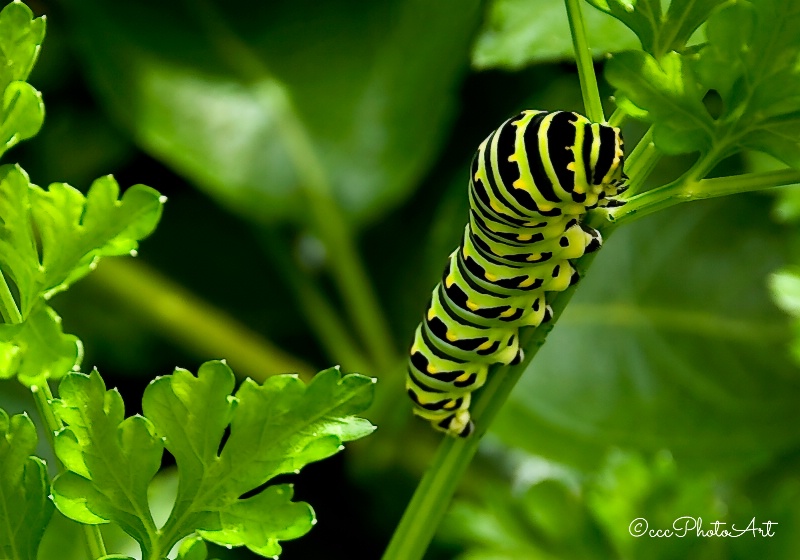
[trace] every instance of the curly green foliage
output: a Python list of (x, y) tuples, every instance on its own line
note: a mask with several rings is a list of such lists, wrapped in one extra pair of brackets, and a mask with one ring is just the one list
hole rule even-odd
[(54, 183), (46, 190), (31, 184), (25, 172), (17, 166), (3, 166), (0, 170), (0, 269), (16, 283), (20, 310), (24, 320), (42, 297), (46, 299), (63, 290), (90, 271), (101, 256), (129, 254), (137, 248), (138, 241), (151, 233), (159, 220), (164, 200), (156, 191), (143, 185), (134, 185), (119, 199), (119, 186), (111, 176), (102, 177), (92, 184), (86, 196), (65, 183)]
[(42, 305), (37, 307), (24, 323), (17, 325), (0, 325), (0, 379), (9, 379), (15, 377), (26, 386), (43, 383), (47, 379), (59, 379), (78, 366), (83, 358), (83, 347), (81, 341), (75, 336), (63, 332), (59, 315), (50, 306)]
[[(800, 67), (796, 64), (800, 53), (800, 6), (796, 0), (760, 0), (730, 3), (712, 14), (707, 25), (708, 42), (695, 53), (666, 52), (650, 54), (639, 51), (629, 51), (613, 57), (607, 67), (607, 79), (617, 88), (616, 97), (619, 106), (629, 114), (653, 123), (654, 143), (664, 153), (677, 154), (697, 151), (709, 155), (712, 163), (743, 149), (751, 149), (767, 153), (794, 167), (800, 167)], [(712, 116), (703, 103), (704, 97), (711, 89), (721, 96), (722, 109), (719, 115)], [(687, 12), (693, 17), (707, 16), (710, 10)], [(649, 3), (638, 3), (633, 13), (641, 15), (642, 7)], [(673, 2), (670, 9), (677, 5), (686, 2)]]
[[(107, 391), (99, 374), (71, 374), (62, 381), (56, 409), (67, 428), (56, 436), (56, 451), (67, 471), (55, 478), (53, 492), (56, 505), (63, 514), (82, 523), (95, 524), (114, 522), (139, 542), (145, 559), (161, 558), (181, 539), (196, 532), (208, 541), (231, 546), (244, 546), (263, 556), (278, 556), (282, 550), (279, 541), (304, 536), (316, 521), (310, 505), (292, 501), (292, 487), (285, 484), (271, 486), (252, 497), (241, 499), (279, 474), (296, 472), (310, 462), (321, 460), (343, 450), (343, 443), (366, 436), (375, 428), (366, 420), (353, 416), (368, 408), (373, 396), (373, 380), (357, 374), (342, 376), (336, 368), (320, 372), (308, 386), (293, 375), (274, 376), (261, 385), (247, 379), (234, 395), (234, 374), (224, 362), (206, 362), (195, 376), (182, 368), (149, 384), (143, 399), (144, 416), (124, 417), (124, 406), (117, 390)], [(175, 457), (180, 481), (178, 495), (169, 518), (162, 528), (157, 528), (147, 501), (147, 488), (159, 467), (164, 447)], [(231, 436), (221, 445), (229, 426)]]
[(664, 14), (661, 0), (587, 0), (591, 5), (621, 21), (635, 33), (641, 42), (642, 49), (659, 59), (665, 54), (673, 50), (682, 50), (692, 35), (717, 7), (729, 1), (727, 0), (673, 0)]
[(30, 9), (20, 2), (11, 2), (0, 13), (0, 93), (2, 93), (2, 103), (0, 107), (0, 156), (20, 141), (34, 136), (40, 129), (44, 116), (44, 108), (40, 93), (25, 81), (30, 73), (37, 58), (45, 33), (45, 18), (34, 18)]
[(45, 463), (40, 459), (33, 456), (37, 443), (36, 429), (28, 416), (24, 414), (16, 415), (11, 418), (0, 408), (0, 557), (11, 560), (36, 560), (37, 552), (41, 538), (53, 512), (53, 503), (48, 499), (49, 487)]

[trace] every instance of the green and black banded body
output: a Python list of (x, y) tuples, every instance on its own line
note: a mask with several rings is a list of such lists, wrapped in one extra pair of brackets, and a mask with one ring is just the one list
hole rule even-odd
[(471, 393), (485, 383), (490, 364), (513, 364), (523, 359), (518, 336), (520, 327), (536, 327), (553, 315), (547, 301), (549, 292), (561, 292), (579, 279), (571, 260), (601, 247), (600, 233), (580, 223), (588, 209), (618, 203), (612, 198), (624, 190), (623, 143), (619, 129), (589, 122), (584, 116), (568, 112), (525, 111), (502, 124), (480, 145), (471, 165), (469, 187), (470, 217), (460, 246), (450, 256), (441, 281), (434, 290), (422, 323), (418, 326), (411, 349), (406, 387), (416, 414), (431, 421), (436, 428), (452, 435), (466, 437), (474, 430), (469, 411)]

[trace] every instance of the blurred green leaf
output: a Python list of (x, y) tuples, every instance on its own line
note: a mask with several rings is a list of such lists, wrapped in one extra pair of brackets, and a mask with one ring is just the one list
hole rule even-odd
[(32, 455), (35, 451), (37, 440), (36, 430), (30, 418), (25, 414), (16, 415), (10, 418), (4, 410), (0, 409), (0, 510), (3, 514), (0, 518), (0, 556), (5, 559), (14, 560), (36, 560), (41, 538), (53, 512), (53, 503), (48, 499), (49, 487), (46, 466), (42, 460)]
[(17, 325), (0, 324), (0, 379), (9, 379), (16, 376), (21, 383), (28, 386), (44, 383), (49, 379), (59, 379), (77, 367), (81, 362), (83, 355), (83, 348), (79, 338), (62, 332), (61, 319), (53, 309), (46, 305), (39, 305), (23, 324)]
[[(270, 487), (252, 498), (240, 499), (242, 495), (259, 487), (279, 474), (296, 472), (308, 463), (326, 458), (343, 449), (342, 443), (366, 436), (375, 429), (367, 420), (353, 416), (369, 407), (373, 393), (373, 379), (355, 374), (343, 376), (334, 368), (318, 373), (308, 386), (293, 375), (272, 376), (261, 386), (247, 379), (232, 399), (230, 395), (234, 385), (233, 372), (222, 362), (209, 362), (200, 367), (197, 377), (180, 368), (172, 375), (153, 381), (144, 394), (143, 407), (146, 416), (152, 419), (167, 448), (175, 458), (181, 483), (175, 507), (162, 531), (177, 540), (199, 529), (214, 542), (246, 546), (258, 554), (272, 556), (281, 553), (278, 540), (298, 537), (310, 530), (315, 519), (308, 504), (290, 502), (291, 493), (286, 486)], [(229, 423), (230, 435), (220, 452), (220, 442)]]
[(0, 120), (0, 156), (20, 141), (35, 136), (43, 124), (44, 116), (44, 106), (39, 92), (27, 83), (21, 82), (13, 82), (4, 89), (2, 100), (2, 120)]
[(653, 56), (641, 51), (627, 51), (613, 56), (608, 62), (606, 68), (606, 78), (617, 90), (616, 97), (617, 105), (632, 116), (654, 123), (654, 143), (665, 153), (680, 153), (709, 150), (714, 139), (714, 122), (703, 103), (704, 90), (699, 86), (691, 69), (685, 62), (682, 56), (676, 53), (668, 53), (658, 62)]
[(725, 0), (672, 0), (666, 13), (662, 13), (662, 0), (586, 0), (592, 5), (622, 22), (640, 38), (642, 49), (658, 59), (673, 50), (681, 50), (700, 25), (706, 21), (715, 8), (727, 1)]
[[(513, 70), (537, 63), (562, 59), (575, 59), (567, 15), (563, 2), (547, 0), (494, 0), (490, 5), (487, 18), (473, 48), (472, 63), (477, 69), (500, 68)], [(586, 10), (585, 15), (589, 43), (596, 58), (607, 52), (617, 52), (636, 47), (636, 38), (621, 23), (594, 10)]]
[(15, 1), (7, 4), (0, 12), (0, 91), (4, 91), (12, 81), (26, 81), (37, 59), (45, 34), (45, 17), (34, 18), (33, 12), (22, 2)]
[[(466, 65), (469, 43), (481, 13), (478, 0), (449, 0), (433, 3), (422, 0), (397, 0), (379, 3), (330, 2), (254, 3), (245, 10), (232, 10), (220, 2), (166, 5), (155, 1), (113, 4), (89, 0), (64, 6), (73, 13), (82, 55), (99, 95), (144, 148), (239, 213), (259, 222), (290, 219), (303, 224), (307, 214), (296, 166), (313, 167), (317, 158), (340, 205), (357, 222), (372, 219), (401, 201), (413, 190), (437, 153), (446, 134), (456, 100), (457, 87)], [(293, 147), (294, 133), (310, 138), (315, 154), (297, 153)], [(285, 101), (288, 93), (297, 113)]]
[(160, 218), (163, 200), (156, 191), (143, 185), (134, 185), (119, 199), (119, 187), (114, 179), (108, 176), (95, 180), (85, 197), (79, 191), (63, 183), (54, 183), (46, 191), (30, 183), (28, 177), (20, 167), (7, 165), (0, 168), (0, 263), (4, 276), (14, 281), (18, 294), (18, 304), (24, 320), (39, 301), (63, 290), (90, 271), (99, 257), (129, 254), (138, 247), (138, 241), (151, 233)]
[(201, 537), (190, 537), (182, 542), (178, 552), (177, 560), (206, 560), (207, 556), (207, 546)]
[(45, 32), (45, 18), (34, 18), (30, 9), (22, 2), (10, 2), (0, 12), (0, 92), (2, 96), (2, 112), (0, 120), (0, 156), (20, 141), (34, 136), (41, 127), (44, 116), (44, 107), (39, 92), (25, 82), (36, 60)]
[(785, 353), (789, 332), (786, 319), (771, 303), (765, 288), (766, 277), (784, 263), (788, 252), (785, 230), (767, 221), (769, 200), (742, 196), (721, 201), (698, 203), (659, 213), (619, 231), (608, 241), (577, 294), (499, 416), (493, 431), (505, 441), (557, 461), (588, 468), (595, 466), (610, 445), (650, 452), (668, 448), (687, 469), (747, 470), (800, 443), (794, 420), (800, 390), (797, 369)]
[[(523, 486), (517, 478), (511, 481), (516, 491), (509, 493), (505, 481), (488, 480), (477, 493), (477, 497), (457, 501), (446, 519), (439, 537), (468, 548), (457, 560), (495, 559), (500, 560), (532, 559), (551, 560), (571, 560), (579, 558), (671, 560), (677, 558), (688, 560), (746, 560), (752, 558), (795, 558), (800, 543), (796, 531), (799, 509), (796, 500), (800, 486), (795, 478), (796, 463), (780, 461), (746, 479), (724, 479), (711, 475), (701, 475), (681, 470), (667, 451), (645, 456), (637, 453), (615, 449), (610, 451), (596, 472), (580, 478), (577, 486), (557, 477), (545, 476)], [(697, 534), (697, 524), (704, 531), (714, 530), (714, 521), (720, 521), (719, 531), (747, 527), (752, 518), (760, 529), (766, 521), (778, 522), (772, 528), (774, 538), (753, 538), (750, 533), (743, 533), (740, 538), (705, 537)], [(652, 537), (647, 531), (689, 528), (668, 538)]]

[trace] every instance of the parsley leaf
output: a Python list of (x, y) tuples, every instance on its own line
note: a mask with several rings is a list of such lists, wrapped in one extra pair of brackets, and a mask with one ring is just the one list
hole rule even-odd
[(37, 457), (33, 456), (37, 443), (36, 429), (28, 416), (24, 414), (16, 415), (11, 418), (0, 408), (0, 557), (12, 560), (35, 560), (42, 535), (50, 519), (53, 509), (53, 504), (48, 498), (49, 491), (46, 467), (43, 461)]
[(40, 129), (44, 116), (44, 107), (39, 92), (34, 88), (25, 82), (36, 60), (45, 32), (45, 22), (43, 18), (34, 18), (30, 9), (20, 2), (12, 2), (4, 7), (0, 14), (0, 92), (2, 99), (0, 106), (0, 156), (19, 141), (34, 136)]
[[(140, 543), (144, 557), (163, 557), (178, 541), (196, 532), (207, 541), (233, 546), (245, 546), (261, 556), (277, 556), (281, 553), (280, 541), (305, 535), (316, 521), (310, 505), (292, 501), (291, 485), (273, 485), (248, 498), (241, 499), (279, 474), (295, 472), (307, 464), (330, 456), (343, 449), (343, 443), (368, 435), (375, 429), (367, 420), (354, 416), (368, 408), (373, 396), (373, 379), (355, 374), (343, 376), (334, 368), (320, 372), (307, 386), (294, 375), (275, 375), (260, 385), (247, 379), (233, 396), (234, 374), (224, 362), (207, 362), (201, 366), (196, 377), (184, 369), (153, 381), (145, 392), (143, 403), (144, 416), (125, 418), (121, 397), (116, 390), (107, 391), (99, 374), (70, 374), (61, 382), (56, 411), (68, 427), (56, 436), (56, 451), (67, 471), (57, 477), (52, 488), (56, 505), (68, 517), (87, 524), (115, 522)], [(147, 487), (158, 470), (164, 447), (175, 457), (180, 485), (171, 515), (163, 527), (157, 529), (147, 502)], [(192, 560), (203, 557), (197, 544), (185, 546), (184, 557)], [(228, 426), (231, 436), (222, 444)]]

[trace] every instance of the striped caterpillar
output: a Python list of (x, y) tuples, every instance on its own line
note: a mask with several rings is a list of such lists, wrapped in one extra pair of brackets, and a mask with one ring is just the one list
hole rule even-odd
[(471, 393), (485, 384), (490, 364), (516, 364), (524, 358), (518, 336), (520, 327), (536, 327), (551, 318), (553, 312), (547, 302), (547, 292), (561, 292), (580, 278), (571, 261), (600, 248), (602, 241), (599, 232), (580, 223), (587, 211), (598, 206), (620, 205), (613, 197), (624, 191), (623, 141), (618, 128), (594, 123), (577, 113), (527, 110), (505, 122), (481, 143), (471, 165), (469, 186), (470, 216), (460, 246), (451, 254), (440, 283), (435, 288), (411, 347), (406, 387), (416, 414), (431, 421), (435, 428), (454, 436), (467, 437), (474, 429), (469, 410)]

